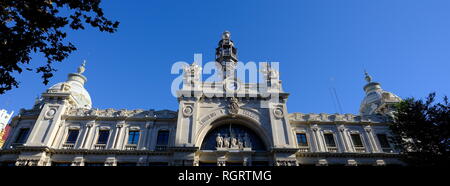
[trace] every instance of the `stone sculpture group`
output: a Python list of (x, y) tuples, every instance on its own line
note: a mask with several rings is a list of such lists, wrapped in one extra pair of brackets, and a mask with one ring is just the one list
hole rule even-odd
[(252, 145), (249, 137), (247, 133), (243, 134), (245, 135), (238, 134), (236, 138), (236, 136), (230, 136), (229, 138), (227, 134), (224, 134), (223, 136), (219, 133), (217, 133), (216, 140), (216, 148), (219, 149), (238, 149), (251, 148)]

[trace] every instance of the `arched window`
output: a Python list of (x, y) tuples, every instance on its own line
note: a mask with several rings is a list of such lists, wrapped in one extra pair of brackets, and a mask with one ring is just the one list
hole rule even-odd
[(155, 150), (159, 151), (163, 151), (166, 150), (166, 149), (168, 145), (169, 135), (169, 131), (165, 130), (162, 130), (158, 131), (156, 147)]

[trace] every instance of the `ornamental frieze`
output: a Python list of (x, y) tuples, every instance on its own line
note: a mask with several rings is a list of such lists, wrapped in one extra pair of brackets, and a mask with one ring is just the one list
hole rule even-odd
[(308, 114), (298, 113), (292, 113), (288, 116), (290, 121), (297, 122), (347, 122), (352, 123), (352, 122), (356, 123), (365, 122), (386, 122), (385, 118), (376, 115), (362, 116), (350, 114), (327, 114), (323, 113), (319, 114), (312, 113)]
[(144, 110), (140, 109), (134, 110), (129, 110), (123, 109), (119, 110), (111, 109), (111, 108), (103, 110), (96, 109), (74, 108), (67, 110), (67, 116), (78, 117), (86, 117), (90, 116), (103, 117), (109, 117), (114, 118), (119, 117), (142, 118), (176, 118), (177, 116), (177, 112), (168, 110), (161, 110), (157, 111), (153, 110)]
[[(199, 121), (200, 124), (203, 125), (220, 117), (223, 116), (230, 114), (232, 114), (222, 109), (220, 109), (210, 113), (207, 115), (200, 118)], [(241, 109), (239, 109), (236, 114), (236, 115), (239, 114), (245, 116), (246, 116), (255, 120), (259, 122), (260, 118), (257, 114), (252, 112), (252, 111)]]

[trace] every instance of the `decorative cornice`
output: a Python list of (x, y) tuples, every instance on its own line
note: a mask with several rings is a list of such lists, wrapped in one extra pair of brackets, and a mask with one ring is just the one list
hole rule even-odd
[(325, 123), (350, 124), (384, 124), (389, 123), (389, 122), (388, 118), (382, 116), (376, 115), (363, 116), (350, 114), (330, 114), (322, 113), (318, 114), (312, 113), (308, 114), (300, 113), (292, 113), (288, 115), (288, 116), (291, 123), (302, 123), (307, 124), (312, 123), (316, 124)]
[(297, 152), (296, 155), (298, 157), (320, 157), (324, 158), (333, 157), (340, 157), (351, 158), (349, 157), (358, 158), (399, 158), (405, 155), (403, 155), (396, 153), (355, 153), (343, 152), (339, 153), (325, 152)]

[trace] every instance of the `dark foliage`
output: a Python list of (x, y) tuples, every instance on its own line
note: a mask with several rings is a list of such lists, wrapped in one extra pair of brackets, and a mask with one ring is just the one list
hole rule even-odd
[(104, 17), (103, 10), (99, 7), (101, 0), (0, 0), (0, 95), (15, 87), (17, 88), (19, 84), (13, 74), (22, 72), (24, 67), (28, 71), (34, 70), (25, 66), (30, 64), (31, 52), (42, 53), (46, 60), (35, 69), (37, 73), (42, 73), (43, 83), (47, 84), (49, 79), (53, 76), (54, 69), (51, 63), (63, 61), (67, 56), (77, 48), (72, 43), (63, 41), (67, 35), (64, 30), (67, 24), (71, 30), (85, 29), (85, 25), (89, 25), (98, 29), (103, 32), (113, 33), (117, 29), (119, 22), (113, 22)]
[(450, 127), (449, 123), (450, 119), (450, 105), (447, 97), (444, 96), (443, 103), (432, 104), (435, 102), (435, 93), (431, 93), (425, 101), (421, 100), (416, 100), (413, 98), (409, 98), (396, 105), (397, 109), (395, 115), (394, 124), (390, 127), (394, 135), (393, 141), (399, 146), (397, 146), (405, 155), (405, 160), (409, 165), (416, 166), (449, 166), (450, 134)]

